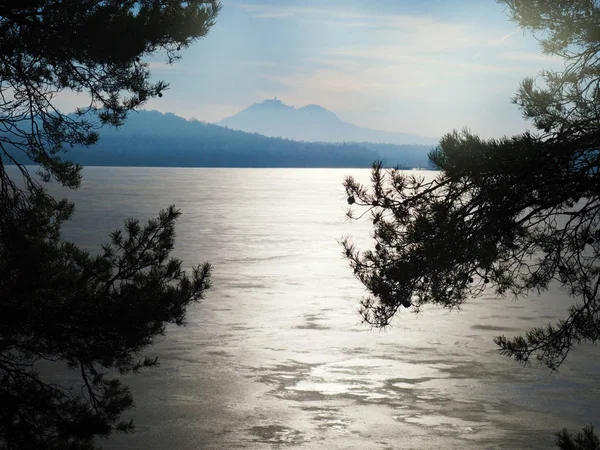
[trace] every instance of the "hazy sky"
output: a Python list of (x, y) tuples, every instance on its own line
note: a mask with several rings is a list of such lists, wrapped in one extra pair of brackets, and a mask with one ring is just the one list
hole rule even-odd
[(299, 107), (313, 102), (337, 113), (340, 118), (365, 127), (437, 137), (456, 128), (468, 127), (486, 137), (511, 134), (525, 130), (528, 125), (511, 99), (522, 77), (535, 75), (541, 68), (560, 67), (562, 61), (542, 55), (535, 40), (521, 31), (508, 18), (503, 6), (491, 0), (223, 0), (223, 9), (209, 35), (183, 52), (183, 59), (171, 68), (158, 61), (152, 64), (155, 76), (170, 83), (171, 88), (162, 99), (153, 99), (146, 107), (215, 123), (251, 104), (276, 96), (285, 103)]

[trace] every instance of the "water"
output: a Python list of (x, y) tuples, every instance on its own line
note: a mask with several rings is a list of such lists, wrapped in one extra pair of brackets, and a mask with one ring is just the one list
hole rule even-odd
[(188, 309), (188, 327), (173, 327), (147, 354), (160, 356), (161, 367), (128, 378), (138, 407), (123, 416), (136, 420), (136, 434), (113, 437), (101, 443), (106, 449), (248, 449), (293, 447), (308, 449), (491, 449), (552, 448), (553, 433), (566, 426), (575, 430), (588, 423), (599, 424), (600, 402), (598, 351), (593, 347), (578, 347), (557, 375), (541, 367), (524, 368), (499, 354), (491, 340), (498, 334), (514, 335), (564, 315), (569, 302), (560, 291), (522, 300), (485, 295), (465, 305), (459, 313), (427, 307), (419, 316), (403, 310), (387, 331), (372, 330), (360, 323), (356, 309), (364, 291), (347, 266), (336, 240), (351, 233), (362, 248), (369, 244), (370, 221), (349, 223), (344, 220), (345, 198), (341, 183), (347, 173), (368, 182), (369, 170), (269, 169), (86, 168), (82, 188), (75, 193), (60, 191), (77, 201), (76, 217), (65, 228), (66, 235), (94, 251), (126, 217), (150, 218), (169, 204), (175, 204), (184, 212), (177, 226), (176, 254), (189, 267), (207, 260), (214, 264), (213, 286), (204, 302)]

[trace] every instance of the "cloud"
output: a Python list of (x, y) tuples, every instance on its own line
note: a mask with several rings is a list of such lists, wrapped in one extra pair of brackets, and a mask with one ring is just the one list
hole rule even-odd
[(515, 30), (509, 33), (508, 33), (499, 39), (499, 41), (504, 41), (506, 40), (518, 32), (522, 30), (520, 27)]
[(257, 18), (269, 19), (290, 18), (331, 25), (337, 25), (347, 27), (386, 29), (397, 29), (404, 30), (408, 28), (418, 28), (429, 27), (432, 23), (442, 27), (443, 31), (458, 30), (463, 27), (457, 24), (453, 24), (436, 21), (424, 16), (399, 14), (377, 14), (363, 10), (355, 12), (339, 8), (304, 6), (278, 5), (253, 3), (232, 2), (230, 5), (238, 8)]
[[(358, 28), (354, 36), (363, 36), (363, 40), (356, 38), (348, 39), (349, 43), (344, 46), (333, 47), (326, 42), (321, 54), (313, 57), (313, 64), (332, 66), (327, 60), (336, 60), (336, 64), (347, 69), (349, 65), (358, 63), (406, 64), (412, 67), (439, 66), (449, 70), (469, 71), (473, 73), (523, 73), (522, 65), (513, 63), (527, 60), (507, 57), (498, 57), (494, 54), (501, 50), (511, 50), (518, 47), (519, 42), (511, 42), (510, 37), (517, 33), (520, 29), (507, 33), (502, 31), (503, 25), (500, 29), (481, 24), (450, 22), (424, 15), (408, 14), (390, 14), (386, 15), (362, 10), (358, 12), (341, 8), (238, 2), (233, 5), (247, 12), (255, 17), (286, 18), (300, 19), (311, 24), (319, 24), (330, 33), (335, 34), (334, 26)], [(385, 45), (365, 44), (361, 42), (385, 42)]]
[[(509, 48), (515, 44), (508, 39), (521, 29), (502, 34), (502, 29), (496, 29), (477, 24), (452, 22), (423, 15), (411, 14), (380, 14), (362, 10), (357, 12), (340, 8), (284, 5), (280, 4), (242, 3), (238, 2), (232, 4), (256, 18), (273, 19), (292, 19), (318, 25), (325, 29), (332, 30), (336, 27), (353, 28), (358, 32), (365, 33), (366, 41), (374, 37), (376, 41), (389, 42), (403, 54), (413, 55), (420, 54), (460, 51), (470, 49), (472, 54), (483, 53), (485, 49), (498, 48)], [(372, 48), (381, 55), (380, 47), (368, 46), (364, 48)]]
[[(468, 61), (474, 57), (466, 55), (441, 54), (435, 55), (430, 52), (421, 51), (417, 48), (406, 46), (381, 46), (376, 48), (359, 46), (334, 49), (326, 52), (329, 56), (350, 58), (354, 60), (359, 59), (376, 61), (382, 63), (404, 64), (405, 70), (414, 70), (420, 68), (426, 71), (443, 69), (450, 70), (454, 73), (458, 71), (468, 74), (483, 73), (523, 73), (523, 67), (518, 65), (490, 64)], [(482, 55), (476, 54), (477, 59)]]
[(282, 6), (281, 5), (275, 6), (266, 4), (239, 2), (231, 2), (229, 5), (240, 9), (248, 13), (257, 18), (270, 19), (285, 18), (303, 16), (309, 16), (326, 11), (336, 11), (323, 8), (304, 7)]
[(517, 61), (537, 63), (540, 62), (546, 63), (549, 65), (554, 65), (562, 63), (564, 64), (564, 59), (556, 55), (548, 55), (536, 52), (526, 51), (513, 51), (509, 52), (503, 52), (498, 54), (498, 58), (511, 61)]
[(84, 108), (90, 106), (90, 97), (87, 92), (83, 92), (79, 93), (74, 91), (68, 90), (64, 90), (56, 93), (53, 102), (54, 106), (58, 108), (61, 111), (69, 113), (74, 111), (78, 108)]
[[(330, 2), (239, 0), (230, 4), (245, 19), (266, 28), (274, 26), (286, 36), (287, 29), (294, 40), (289, 43), (290, 51), (256, 55), (260, 59), (253, 63), (249, 62), (247, 75), (253, 79), (255, 102), (276, 95), (289, 104), (303, 105), (309, 103), (320, 104), (343, 115), (359, 117), (364, 125), (391, 114), (387, 128), (392, 128), (392, 118), (405, 115), (398, 129), (433, 126), (432, 121), (446, 129), (461, 117), (463, 123), (476, 122), (488, 104), (510, 105), (509, 99), (521, 78), (535, 73), (531, 63), (538, 62), (540, 68), (551, 61), (534, 51), (535, 40), (515, 36), (520, 30), (506, 19), (478, 20), (467, 11), (442, 17), (429, 14), (424, 8), (395, 7), (396, 13), (384, 14), (372, 8), (369, 1), (360, 6), (357, 2)], [(520, 121), (520, 113), (515, 109), (514, 116)], [(413, 118), (416, 108), (422, 112)]]

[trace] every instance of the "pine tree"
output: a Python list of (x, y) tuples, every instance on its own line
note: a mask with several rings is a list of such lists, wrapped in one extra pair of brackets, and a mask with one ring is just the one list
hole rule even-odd
[[(61, 224), (72, 216), (73, 204), (51, 197), (44, 187), (50, 179), (72, 189), (80, 186), (81, 168), (64, 159), (65, 150), (72, 146), (91, 146), (98, 140), (97, 128), (102, 125), (118, 126), (126, 119), (127, 113), (165, 91), (167, 83), (151, 81), (147, 56), (164, 51), (168, 63), (177, 60), (180, 50), (208, 33), (220, 8), (219, 2), (207, 0), (11, 0), (0, 2), (0, 309), (0, 448), (93, 449), (95, 438), (108, 436), (114, 431), (132, 431), (133, 423), (120, 421), (120, 415), (134, 404), (130, 391), (118, 376), (158, 365), (157, 358), (141, 358), (139, 354), (164, 333), (166, 324), (184, 325), (186, 306), (201, 299), (209, 286), (210, 264), (195, 267), (190, 275), (183, 272), (180, 261), (169, 256), (174, 244), (174, 224), (180, 213), (171, 206), (143, 226), (136, 220), (126, 220), (124, 231), (116, 230), (98, 255), (92, 255), (60, 237)], [(40, 372), (40, 364), (66, 365), (80, 374), (83, 390), (50, 383)], [(54, 107), (53, 98), (65, 90), (87, 94), (88, 105), (72, 114), (65, 114)], [(17, 165), (22, 181), (10, 178), (5, 165)], [(24, 164), (34, 162), (40, 169), (36, 178)]]
[(553, 369), (558, 368), (574, 345), (584, 342), (595, 343), (600, 339), (600, 63), (600, 6), (593, 0), (502, 0), (512, 18), (522, 29), (531, 31), (541, 44), (543, 53), (564, 57), (565, 69), (559, 72), (547, 70), (540, 73), (538, 79), (527, 78), (521, 84), (513, 101), (537, 130), (515, 136), (485, 140), (466, 130), (445, 135), (429, 158), (441, 172), (433, 181), (374, 164), (371, 185), (365, 187), (350, 177), (345, 180), (351, 219), (369, 213), (373, 222), (374, 250), (359, 251), (348, 237), (342, 243), (351, 268), (372, 295), (362, 300), (361, 314), (365, 321), (378, 327), (386, 327), (401, 308), (418, 308), (429, 303), (454, 308), (487, 289), (522, 296), (559, 285), (574, 301), (566, 318), (553, 325), (532, 329), (524, 335), (511, 338), (500, 336), (495, 339), (502, 353), (526, 364), (533, 358)]
[(595, 434), (593, 426), (589, 425), (584, 427), (581, 432), (574, 435), (570, 433), (565, 429), (555, 434), (555, 443), (561, 450), (600, 450), (600, 438)]

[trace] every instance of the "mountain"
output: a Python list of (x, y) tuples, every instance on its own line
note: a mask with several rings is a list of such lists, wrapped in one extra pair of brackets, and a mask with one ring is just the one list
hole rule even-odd
[(321, 143), (298, 142), (286, 139), (266, 137), (258, 134), (252, 134), (194, 120), (190, 121), (175, 115), (145, 110), (130, 113), (124, 125), (118, 129), (105, 127), (100, 130), (100, 140), (95, 146), (83, 149), (76, 149), (69, 152), (67, 157), (75, 162), (85, 165), (108, 166), (214, 167), (367, 167), (379, 157), (378, 153), (357, 144), (346, 144), (340, 145)]
[[(256, 133), (248, 133), (194, 120), (190, 121), (170, 113), (166, 114), (155, 111), (142, 110), (130, 113), (124, 125), (118, 129), (107, 127), (100, 129), (100, 142), (89, 148), (71, 148), (65, 157), (77, 163), (93, 166), (209, 167), (370, 167), (373, 161), (382, 160), (389, 166), (422, 167), (427, 166), (427, 156), (430, 146), (411, 145), (403, 146), (376, 144), (299, 142), (287, 139), (267, 137)], [(0, 155), (0, 161), (5, 164), (11, 163)], [(31, 162), (24, 159), (18, 162), (25, 163)]]
[(309, 105), (299, 108), (295, 108), (285, 104), (279, 100), (275, 99), (254, 104), (234, 115), (224, 119), (216, 124), (239, 130), (258, 133), (268, 136), (308, 141), (333, 142), (366, 142), (402, 145), (409, 144), (418, 144), (435, 145), (438, 140), (434, 138), (362, 128), (342, 120), (334, 113), (318, 105)]

